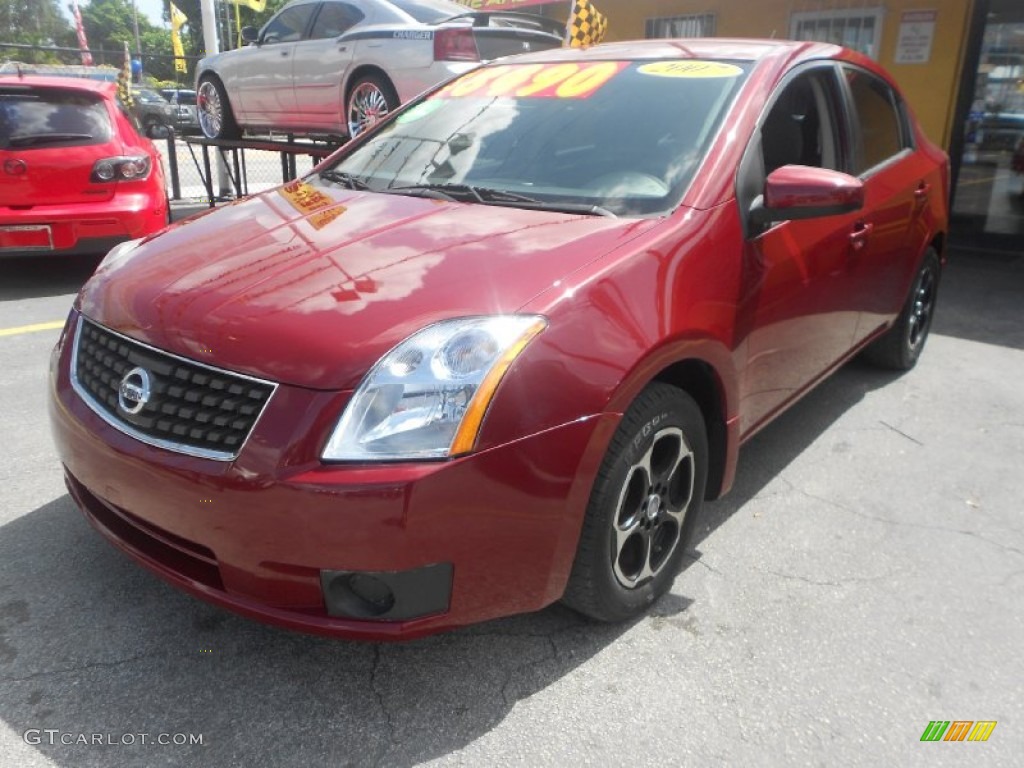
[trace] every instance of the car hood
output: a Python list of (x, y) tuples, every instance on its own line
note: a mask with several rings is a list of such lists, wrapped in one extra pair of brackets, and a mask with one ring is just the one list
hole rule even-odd
[(380, 356), (418, 329), (445, 318), (515, 312), (532, 298), (575, 270), (656, 226), (658, 220), (614, 219), (340, 190), (299, 181), (184, 221), (113, 263), (105, 262), (83, 289), (79, 303), (84, 314), (107, 327), (161, 349), (213, 365), (277, 381), (317, 389), (351, 389)]

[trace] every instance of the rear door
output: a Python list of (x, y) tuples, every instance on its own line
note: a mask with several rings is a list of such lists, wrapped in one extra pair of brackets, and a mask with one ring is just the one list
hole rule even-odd
[(306, 128), (321, 127), (326, 131), (344, 123), (344, 96), (341, 89), (352, 62), (353, 45), (338, 42), (337, 38), (365, 18), (364, 13), (353, 4), (336, 0), (327, 0), (322, 5), (314, 20), (308, 38), (297, 44), (294, 51), (293, 70), (294, 96), (296, 104), (297, 120), (303, 121)]
[(932, 189), (933, 162), (914, 150), (912, 132), (896, 93), (884, 80), (859, 67), (844, 64), (843, 70), (855, 141), (853, 174), (860, 176), (865, 188), (865, 206), (858, 220), (851, 266), (853, 271), (851, 294), (860, 315), (855, 340), (864, 339), (898, 313), (905, 299), (929, 227), (921, 218), (930, 195), (942, 194), (941, 189)]
[(22, 209), (32, 206), (102, 202), (113, 197), (114, 184), (95, 183), (90, 180), (95, 163), (100, 159), (122, 154), (121, 143), (115, 138), (109, 103), (99, 95), (74, 89), (46, 88), (16, 85), (0, 86), (0, 209)]

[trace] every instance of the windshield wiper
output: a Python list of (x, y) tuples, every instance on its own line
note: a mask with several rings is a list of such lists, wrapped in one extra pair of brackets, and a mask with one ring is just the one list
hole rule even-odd
[(468, 199), (483, 204), (528, 208), (532, 209), (615, 217), (614, 213), (597, 205), (554, 201), (544, 201), (514, 192), (465, 184), (443, 183), (445, 184), (418, 184), (389, 187), (382, 191), (390, 193), (409, 194), (452, 201), (458, 201)]
[(80, 133), (48, 133), (44, 134), (23, 134), (11, 136), (8, 141), (8, 146), (25, 146), (46, 143), (56, 143), (65, 141), (80, 140), (88, 140), (94, 138), (92, 134)]
[(340, 183), (353, 190), (369, 190), (369, 186), (364, 180), (350, 173), (332, 170), (326, 170), (319, 173), (320, 178), (330, 181)]

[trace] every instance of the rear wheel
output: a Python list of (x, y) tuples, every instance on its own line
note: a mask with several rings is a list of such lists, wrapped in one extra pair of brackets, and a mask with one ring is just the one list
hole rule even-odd
[(904, 307), (892, 327), (865, 349), (864, 356), (869, 362), (888, 369), (905, 371), (913, 368), (919, 358), (928, 337), (936, 304), (941, 266), (936, 250), (929, 248), (926, 252)]
[(197, 93), (197, 110), (200, 129), (206, 138), (223, 139), (238, 139), (241, 135), (241, 130), (236, 122), (229, 102), (223, 86), (217, 78), (212, 76), (204, 76), (200, 82)]
[(393, 86), (387, 78), (380, 75), (366, 75), (358, 79), (353, 85), (350, 91), (346, 108), (348, 135), (353, 138), (374, 125), (399, 106), (398, 96)]
[(646, 388), (628, 409), (612, 440), (597, 477), (585, 517), (573, 567), (563, 601), (572, 608), (599, 621), (620, 621), (638, 615), (669, 589), (682, 564), (704, 496), (708, 463), (706, 426), (700, 408), (685, 392), (663, 383), (655, 383)]

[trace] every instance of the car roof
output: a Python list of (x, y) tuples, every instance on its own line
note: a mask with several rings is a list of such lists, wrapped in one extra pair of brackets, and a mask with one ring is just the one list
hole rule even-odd
[(23, 74), (25, 75), (0, 75), (0, 87), (21, 86), (31, 86), (72, 90), (77, 90), (107, 95), (116, 91), (116, 83), (112, 82), (72, 76), (63, 77), (59, 76), (45, 75)]
[(559, 48), (517, 56), (515, 61), (590, 60), (602, 60), (615, 59), (626, 60), (660, 58), (673, 59), (728, 59), (740, 61), (758, 61), (770, 58), (832, 58), (851, 53), (836, 45), (816, 42), (764, 39), (714, 38), (687, 38), (683, 39), (659, 39), (616, 42), (581, 48)]

